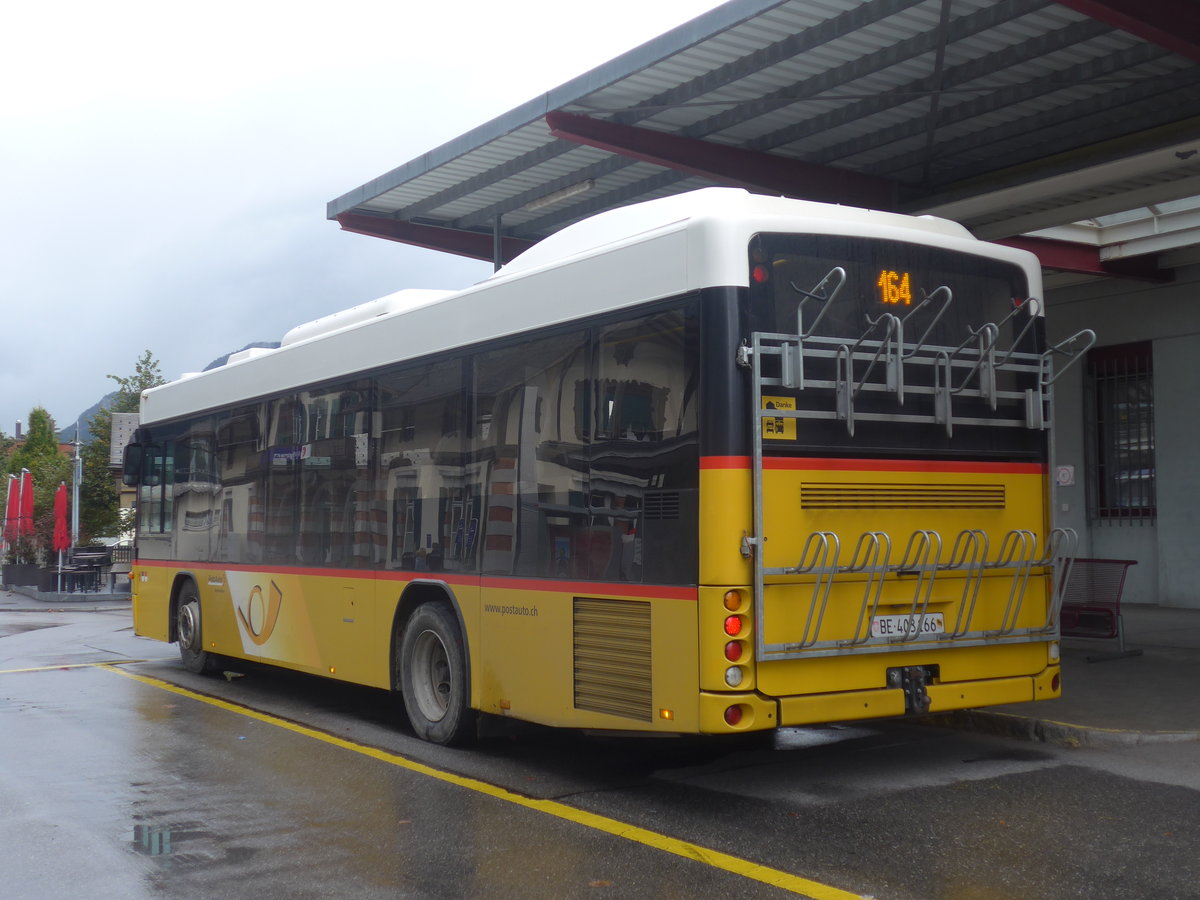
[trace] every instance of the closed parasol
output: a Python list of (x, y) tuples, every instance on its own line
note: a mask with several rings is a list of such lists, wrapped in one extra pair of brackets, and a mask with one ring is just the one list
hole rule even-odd
[(56, 491), (54, 501), (54, 521), (53, 548), (58, 554), (58, 591), (62, 591), (63, 559), (64, 552), (71, 547), (71, 538), (67, 521), (68, 509), (67, 489), (65, 483), (60, 482), (60, 486)]
[(3, 538), (11, 544), (15, 542), (17, 537), (17, 524), (19, 516), (19, 481), (16, 476), (9, 474), (7, 481), (7, 491), (5, 511), (5, 517), (3, 525)]
[(68, 550), (71, 544), (71, 540), (68, 519), (68, 490), (65, 482), (60, 484), (56, 492), (54, 502), (54, 524), (53, 549), (60, 552)]
[(32, 474), (28, 469), (22, 469), (19, 497), (19, 507), (17, 527), (17, 537), (24, 535), (32, 535), (34, 528), (34, 488)]

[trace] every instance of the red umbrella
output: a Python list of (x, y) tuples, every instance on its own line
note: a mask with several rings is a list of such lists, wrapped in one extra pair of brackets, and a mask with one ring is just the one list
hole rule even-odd
[(3, 526), (3, 535), (5, 540), (11, 543), (16, 541), (17, 535), (17, 524), (19, 516), (19, 481), (15, 475), (8, 475), (5, 519)]
[(18, 538), (23, 533), (33, 534), (34, 526), (34, 495), (32, 474), (28, 469), (22, 469), (21, 480), (19, 515), (17, 526), (17, 532)]
[(53, 550), (62, 552), (69, 549), (71, 544), (70, 532), (67, 521), (68, 505), (67, 487), (65, 483), (61, 483), (55, 494), (54, 505), (54, 514), (55, 520), (53, 540)]

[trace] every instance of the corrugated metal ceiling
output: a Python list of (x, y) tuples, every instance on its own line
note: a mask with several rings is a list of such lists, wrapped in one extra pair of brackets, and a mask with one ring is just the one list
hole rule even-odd
[[(494, 228), (513, 241), (504, 255), (588, 215), (613, 207), (713, 184), (743, 184), (769, 191), (754, 163), (787, 160), (814, 165), (777, 192), (823, 199), (862, 176), (867, 189), (888, 188), (880, 205), (911, 212), (938, 211), (993, 239), (1094, 216), (1198, 193), (1200, 134), (1200, 46), (1194, 23), (1169, 41), (1151, 41), (1128, 23), (1129, 0), (734, 0), (330, 202), (328, 214), (352, 230), (488, 258)], [(1163, 0), (1163, 6), (1195, 21), (1195, 6), (1186, 0)], [(586, 145), (572, 129), (579, 122), (605, 135)], [(1078, 175), (1103, 166), (1105, 181)], [(1084, 14), (1098, 7), (1126, 16)]]

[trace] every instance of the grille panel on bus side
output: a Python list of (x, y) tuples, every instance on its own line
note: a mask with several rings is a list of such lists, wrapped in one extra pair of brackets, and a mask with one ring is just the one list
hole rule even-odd
[(646, 721), (652, 721), (651, 615), (649, 602), (576, 597), (573, 610), (574, 654), (574, 700), (576, 708), (600, 712)]
[(806, 483), (801, 484), (801, 506), (808, 509), (907, 509), (916, 508), (939, 509), (1004, 509), (1006, 505), (1006, 487), (1002, 484), (906, 484), (884, 483)]
[(658, 491), (660, 492), (647, 492), (643, 499), (643, 510), (646, 518), (656, 520), (676, 520), (680, 517), (681, 499), (678, 492)]

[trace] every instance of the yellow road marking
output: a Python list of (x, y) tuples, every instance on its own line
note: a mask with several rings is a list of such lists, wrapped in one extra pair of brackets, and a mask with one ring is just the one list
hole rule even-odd
[(85, 663), (67, 663), (35, 667), (0, 670), (0, 675), (55, 670), (94, 667), (108, 667), (120, 665), (169, 660), (173, 660), (175, 657), (153, 659), (128, 659), (97, 661)]
[(466, 789), (625, 839), (817, 900), (863, 900), (859, 895), (633, 825), (601, 815), (581, 810), (553, 800), (530, 798), (480, 780), (443, 771), (388, 751), (354, 742), (320, 730), (187, 689), (163, 680), (126, 671), (111, 664), (101, 664), (102, 668), (139, 682), (277, 727)]

